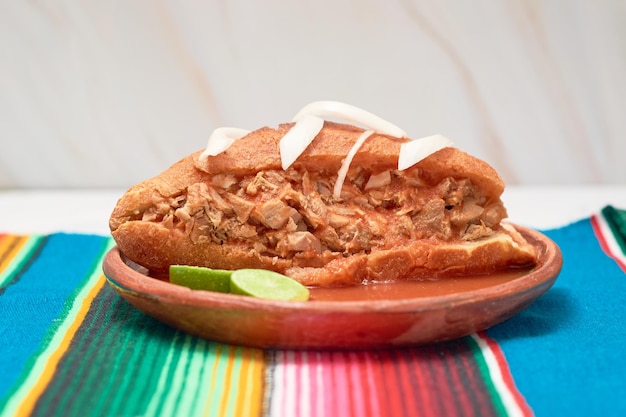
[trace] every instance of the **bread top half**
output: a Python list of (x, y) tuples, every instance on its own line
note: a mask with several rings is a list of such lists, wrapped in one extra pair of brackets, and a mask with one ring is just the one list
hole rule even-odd
[[(194, 164), (200, 170), (212, 175), (226, 173), (238, 176), (254, 174), (260, 171), (281, 169), (279, 146), (280, 139), (293, 127), (293, 123), (285, 123), (276, 128), (264, 127), (235, 142), (227, 150), (200, 163), (196, 156)], [(504, 190), (504, 184), (498, 173), (487, 163), (455, 148), (445, 148), (439, 152), (417, 163), (415, 167), (430, 181), (437, 182), (446, 177), (467, 178), (483, 190), (486, 196), (498, 198)], [(330, 175), (336, 174), (346, 156), (364, 130), (355, 126), (325, 121), (324, 127), (293, 165), (294, 168), (310, 171), (323, 171)], [(397, 169), (401, 143), (412, 141), (406, 138), (400, 139), (380, 134), (375, 134), (366, 140), (354, 157), (351, 165), (352, 169), (365, 168), (373, 172)]]

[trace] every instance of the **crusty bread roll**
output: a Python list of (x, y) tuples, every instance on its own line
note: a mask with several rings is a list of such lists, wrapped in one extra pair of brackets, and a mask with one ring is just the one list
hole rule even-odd
[(281, 168), (279, 141), (293, 125), (284, 124), (275, 129), (267, 127), (251, 132), (218, 155), (200, 159), (200, 151), (186, 157), (159, 175), (132, 187), (119, 200), (110, 218), (110, 228), (120, 250), (131, 260), (153, 271), (164, 271), (172, 264), (196, 265), (222, 269), (260, 268), (278, 271), (312, 287), (490, 272), (504, 267), (533, 265), (536, 252), (513, 227), (502, 222), (507, 214), (500, 197), (504, 189), (503, 181), (489, 164), (452, 147), (442, 148), (404, 171), (397, 170), (400, 144), (408, 141), (374, 133), (355, 154), (339, 198), (332, 193), (342, 162), (363, 130), (353, 126), (325, 121), (322, 130), (296, 161), (286, 171)]

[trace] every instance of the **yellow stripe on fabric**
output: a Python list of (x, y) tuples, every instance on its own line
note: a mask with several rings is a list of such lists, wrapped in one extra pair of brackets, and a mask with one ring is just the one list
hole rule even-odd
[(211, 342), (185, 334), (184, 339), (170, 345), (168, 359), (162, 369), (157, 392), (146, 411), (146, 416), (160, 415), (211, 416), (221, 417), (240, 416), (258, 416), (262, 407), (263, 385), (263, 354), (261, 350), (244, 348)]
[(247, 379), (250, 369), (250, 361), (248, 349), (241, 349), (241, 363), (239, 377), (237, 380), (237, 386), (238, 399), (235, 403), (234, 412), (234, 416), (251, 416), (250, 412), (245, 413), (245, 409), (248, 408), (249, 394), (249, 387)]
[(34, 235), (30, 237), (24, 236), (8, 236), (0, 242), (0, 286), (3, 286), (5, 280), (12, 275), (16, 268), (18, 268), (20, 264), (19, 260), (40, 240), (41, 236), (36, 236)]
[(222, 351), (226, 346), (219, 344), (216, 347), (214, 355), (215, 357), (211, 373), (210, 382), (209, 388), (206, 395), (207, 395), (204, 408), (202, 415), (205, 416), (210, 416), (215, 415), (216, 410), (211, 406), (217, 403), (214, 398), (221, 398), (214, 394), (217, 390), (219, 373), (221, 366), (221, 361), (219, 361), (219, 357)]
[[(0, 285), (3, 283), (5, 274), (2, 273), (11, 263), (16, 253), (18, 253), (21, 247), (20, 242), (23, 239), (25, 243), (26, 239), (20, 236), (15, 236), (10, 235), (6, 236), (0, 236)], [(6, 276), (10, 275), (10, 270), (9, 272)]]
[(263, 351), (259, 349), (243, 348), (241, 355), (241, 371), (239, 377), (239, 386), (237, 391), (239, 396), (235, 409), (234, 416), (239, 417), (258, 416), (261, 414), (263, 393), (263, 372), (264, 366)]
[[(92, 286), (91, 281), (76, 298), (82, 301), (73, 313), (69, 314), (65, 322), (59, 328), (47, 349), (40, 355), (25, 382), (11, 400), (21, 401), (14, 407), (16, 416), (25, 416), (31, 413), (37, 401), (50, 381), (62, 356), (67, 350), (75, 334), (86, 315), (93, 300), (105, 284), (105, 277), (99, 271)], [(11, 410), (11, 404), (6, 409)]]
[(216, 388), (219, 393), (214, 399), (218, 400), (223, 395), (221, 382), (223, 378), (225, 361), (222, 357), (223, 345), (217, 344), (182, 333), (178, 333), (176, 339), (182, 337), (183, 339), (175, 340), (170, 344), (168, 357), (161, 371), (157, 393), (147, 407), (146, 416), (167, 415), (184, 415), (189, 417), (206, 414), (205, 392), (212, 393)]
[(226, 417), (237, 416), (236, 411), (236, 406), (243, 398), (239, 389), (240, 379), (246, 376), (241, 374), (242, 362), (242, 348), (234, 346), (218, 344), (215, 353), (215, 362), (212, 367), (210, 382), (202, 415), (214, 417)]
[[(231, 352), (232, 347), (201, 339), (193, 338), (195, 345), (188, 360), (181, 378), (192, 383), (177, 397), (177, 407), (174, 411), (179, 415), (195, 416), (206, 415), (225, 415), (220, 414), (221, 399), (232, 389), (226, 385), (228, 370), (233, 365), (237, 367), (237, 353), (234, 357)], [(184, 382), (180, 381), (179, 386), (184, 386)], [(227, 410), (225, 416), (230, 414)]]
[(0, 273), (11, 261), (14, 255), (15, 249), (21, 239), (26, 239), (21, 236), (11, 235), (0, 235)]
[(14, 242), (23, 238), (26, 236), (16, 235), (0, 234), (0, 257), (2, 257), (7, 250), (11, 245), (14, 245)]
[[(22, 416), (30, 415), (37, 401), (50, 381), (59, 362), (63, 355), (67, 350), (71, 341), (90, 308), (92, 302), (104, 285), (106, 280), (101, 271), (100, 263), (98, 262), (83, 287), (76, 296), (73, 303), (63, 321), (58, 327), (47, 346), (39, 355), (23, 382), (6, 405), (5, 410), (9, 415)], [(106, 253), (114, 244), (113, 239), (109, 239), (103, 252)], [(40, 236), (33, 236), (29, 241), (35, 243), (39, 240)]]
[(228, 346), (228, 357), (227, 359), (223, 385), (224, 391), (220, 402), (218, 416), (230, 416), (228, 412), (234, 403), (238, 393), (234, 392), (232, 383), (235, 366), (241, 362), (237, 358), (234, 346)]

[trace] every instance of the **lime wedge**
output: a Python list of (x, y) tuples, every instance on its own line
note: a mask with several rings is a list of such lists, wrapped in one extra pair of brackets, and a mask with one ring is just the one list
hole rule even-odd
[(226, 293), (230, 292), (230, 280), (232, 271), (213, 269), (202, 267), (183, 265), (171, 265), (169, 269), (169, 278), (171, 283), (188, 287), (195, 290), (202, 290)]
[(292, 301), (305, 301), (309, 299), (309, 289), (295, 280), (283, 275), (269, 270), (253, 269), (241, 269), (233, 272), (231, 277), (230, 286), (230, 290), (234, 294), (246, 295), (266, 299)]

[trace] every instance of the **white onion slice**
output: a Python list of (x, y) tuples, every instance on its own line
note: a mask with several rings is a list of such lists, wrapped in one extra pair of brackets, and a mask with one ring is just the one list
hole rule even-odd
[(357, 152), (361, 147), (367, 138), (376, 132), (373, 130), (368, 130), (363, 132), (352, 147), (343, 161), (342, 165), (339, 170), (337, 180), (334, 186), (333, 195), (336, 199), (340, 198), (342, 188), (344, 183), (352, 161)]
[(209, 138), (206, 148), (202, 153), (199, 158), (202, 162), (210, 156), (215, 156), (223, 152), (231, 146), (236, 140), (240, 139), (250, 133), (250, 131), (244, 129), (229, 127), (222, 127), (215, 129)]
[(445, 136), (439, 135), (434, 135), (425, 137), (401, 144), (398, 161), (398, 170), (401, 171), (409, 168), (440, 149), (451, 146), (453, 142)]
[(297, 122), (302, 118), (308, 115), (339, 118), (352, 123), (361, 125), (371, 130), (387, 135), (398, 138), (407, 137), (407, 134), (401, 129), (395, 125), (371, 113), (357, 107), (336, 101), (319, 101), (308, 104), (294, 116), (293, 121)]
[(291, 166), (313, 140), (322, 129), (324, 124), (324, 120), (316, 116), (306, 115), (299, 119), (296, 123), (281, 139), (279, 143), (279, 147), (282, 167), (284, 171)]

